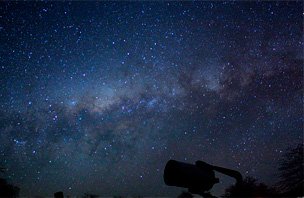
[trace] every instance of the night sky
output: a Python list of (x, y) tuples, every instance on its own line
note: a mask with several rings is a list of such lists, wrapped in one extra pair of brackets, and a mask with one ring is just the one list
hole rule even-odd
[[(142, 2), (116, 1), (94, 2), (0, 2), (0, 130), (0, 164), (7, 169), (6, 177), (21, 189), (20, 196), (53, 196), (54, 192), (63, 191), (65, 195), (78, 196), (89, 193), (105, 196), (177, 196), (184, 189), (164, 185), (163, 170), (168, 160), (173, 159), (193, 164), (197, 160), (203, 160), (211, 164), (237, 170), (244, 176), (252, 176), (269, 185), (277, 183), (277, 169), (282, 155), (287, 148), (303, 142), (303, 2), (264, 2), (214, 2), (200, 1), (178, 2), (164, 1)], [(236, 180), (217, 173), (221, 183), (215, 185), (211, 192), (217, 196), (223, 194), (225, 188)]]

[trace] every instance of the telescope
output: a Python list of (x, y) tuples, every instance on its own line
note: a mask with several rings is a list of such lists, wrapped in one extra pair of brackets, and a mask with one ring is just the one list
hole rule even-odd
[(191, 164), (180, 162), (173, 160), (169, 160), (165, 166), (164, 175), (164, 181), (166, 185), (179, 187), (188, 188), (189, 192), (196, 194), (203, 195), (201, 196), (206, 196), (205, 191), (209, 191), (213, 186), (214, 184), (219, 183), (219, 179), (215, 177), (215, 171), (216, 171), (234, 178), (236, 179), (236, 185), (240, 185), (242, 182), (242, 175), (237, 171), (207, 164), (207, 163), (202, 161), (198, 161), (197, 160), (195, 164)]

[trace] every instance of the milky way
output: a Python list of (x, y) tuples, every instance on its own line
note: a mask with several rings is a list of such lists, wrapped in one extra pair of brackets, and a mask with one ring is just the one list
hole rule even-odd
[[(276, 181), (276, 171), (280, 157), (285, 149), (303, 141), (303, 2), (151, 2), (2, 2), (0, 7), (1, 19), (1, 55), (0, 164), (7, 169), (6, 176), (21, 189), (21, 196), (52, 196), (55, 191), (64, 191), (65, 195), (78, 196), (89, 193), (105, 196), (177, 196), (183, 189), (165, 186), (163, 179), (164, 166), (169, 159), (192, 163), (199, 160), (240, 171), (245, 176), (252, 176), (270, 185)], [(225, 187), (235, 181), (219, 174), (221, 182), (211, 192), (216, 195), (221, 195)]]

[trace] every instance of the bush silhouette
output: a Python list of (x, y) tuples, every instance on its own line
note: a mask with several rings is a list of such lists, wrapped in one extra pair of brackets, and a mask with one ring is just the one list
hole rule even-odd
[(239, 185), (232, 185), (227, 188), (222, 196), (223, 197), (271, 197), (276, 195), (276, 190), (273, 188), (268, 187), (268, 186), (263, 183), (258, 183), (258, 180), (252, 177), (246, 177), (243, 181), (243, 183)]
[[(20, 189), (12, 184), (8, 183), (8, 180), (3, 178), (0, 178), (0, 197), (19, 197), (19, 193)], [(0, 173), (4, 173), (5, 169), (4, 168), (0, 168)]]
[(288, 148), (286, 153), (284, 154), (280, 164), (280, 167), (278, 168), (280, 181), (277, 183), (277, 187), (287, 196), (296, 196), (300, 197), (304, 196), (303, 187), (304, 183), (303, 180), (303, 167), (304, 163), (303, 156), (303, 144), (301, 143), (294, 148)]

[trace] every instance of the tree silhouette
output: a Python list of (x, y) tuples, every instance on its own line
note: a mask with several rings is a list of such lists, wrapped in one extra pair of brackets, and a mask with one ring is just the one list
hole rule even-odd
[[(20, 189), (12, 184), (8, 183), (7, 179), (1, 178), (0, 179), (0, 197), (19, 197), (19, 193)], [(4, 173), (5, 171), (5, 169), (4, 168), (0, 168), (0, 173)]]
[(243, 181), (243, 183), (239, 185), (235, 185), (235, 184), (230, 186), (226, 189), (224, 195), (223, 193), (222, 197), (269, 197), (276, 196), (276, 190), (273, 188), (268, 187), (268, 186), (263, 183), (259, 183), (258, 180), (252, 177), (248, 177), (248, 175)]
[(278, 167), (279, 173), (279, 178), (282, 180), (277, 183), (278, 188), (282, 190), (287, 195), (293, 196), (297, 196), (301, 197), (304, 196), (303, 189), (304, 182), (303, 175), (303, 167), (304, 163), (303, 156), (303, 143), (299, 143), (295, 148), (288, 148), (286, 153), (283, 155), (283, 159), (281, 161), (279, 169)]

